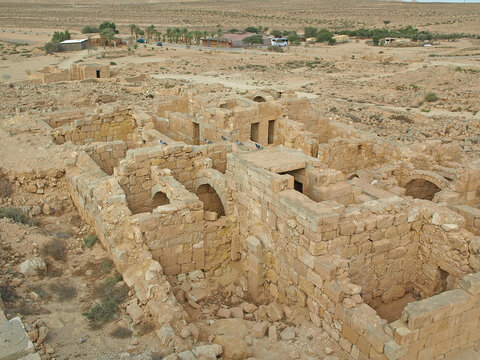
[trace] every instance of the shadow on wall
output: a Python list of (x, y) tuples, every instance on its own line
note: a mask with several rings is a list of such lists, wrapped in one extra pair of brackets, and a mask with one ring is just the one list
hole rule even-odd
[(222, 203), (220, 198), (214, 189), (208, 184), (204, 184), (199, 186), (196, 193), (198, 197), (204, 204), (204, 210), (217, 213), (219, 217), (225, 215), (225, 211)]
[(423, 179), (413, 179), (405, 185), (406, 192), (405, 195), (407, 196), (411, 196), (414, 198), (429, 200), (433, 200), (435, 194), (441, 190), (438, 186), (431, 182), (427, 180)]

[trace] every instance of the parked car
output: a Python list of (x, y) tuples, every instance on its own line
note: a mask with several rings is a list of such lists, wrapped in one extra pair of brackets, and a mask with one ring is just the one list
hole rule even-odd
[(141, 38), (136, 41), (139, 43), (145, 43), (146, 42), (145, 39)]
[(160, 41), (159, 41), (157, 42), (157, 46), (161, 46), (159, 47), (163, 46), (162, 42)]

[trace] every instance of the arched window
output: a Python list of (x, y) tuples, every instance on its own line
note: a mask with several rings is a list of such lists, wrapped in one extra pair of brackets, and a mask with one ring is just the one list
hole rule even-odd
[(441, 190), (438, 186), (431, 182), (425, 179), (417, 178), (418, 179), (413, 179), (405, 185), (406, 192), (405, 195), (407, 196), (411, 196), (414, 198), (429, 200), (433, 200), (435, 193)]

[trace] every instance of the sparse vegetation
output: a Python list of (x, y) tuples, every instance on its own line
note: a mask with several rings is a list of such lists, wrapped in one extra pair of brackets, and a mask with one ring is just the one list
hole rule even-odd
[(430, 92), (426, 94), (424, 100), (427, 102), (435, 102), (439, 100), (439, 97), (435, 94), (436, 93)]
[(22, 209), (13, 207), (6, 207), (4, 208), (0, 208), (0, 218), (8, 218), (13, 220), (14, 221), (19, 223), (31, 225), (32, 224), (31, 220), (28, 216)]
[(100, 31), (99, 27), (94, 25), (86, 25), (88, 26), (84, 26), (81, 31), (82, 34), (99, 33)]
[(96, 235), (92, 234), (86, 236), (83, 240), (86, 247), (90, 249), (91, 248), (93, 247), (96, 242), (97, 242), (98, 238)]
[(113, 319), (119, 303), (123, 302), (126, 297), (128, 290), (125, 284), (119, 286), (118, 283), (122, 279), (120, 274), (115, 276), (108, 278), (102, 282), (103, 283), (94, 290), (94, 294), (100, 301), (93, 304), (91, 308), (87, 309), (83, 314), (90, 322), (92, 326), (100, 326), (105, 323), (109, 322)]
[(66, 246), (64, 241), (60, 239), (52, 239), (47, 243), (43, 246), (41, 252), (43, 256), (48, 256), (56, 260), (62, 260), (65, 258), (66, 252)]
[(111, 332), (111, 336), (115, 338), (122, 339), (126, 339), (131, 337), (133, 333), (134, 332), (130, 329), (125, 327), (119, 326), (118, 326)]
[(59, 300), (64, 301), (70, 300), (74, 299), (77, 295), (77, 290), (74, 286), (61, 283), (54, 283), (50, 285), (50, 290), (57, 296)]

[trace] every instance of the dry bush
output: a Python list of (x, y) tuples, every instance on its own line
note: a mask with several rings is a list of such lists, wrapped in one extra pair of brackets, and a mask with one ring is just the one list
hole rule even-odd
[(60, 239), (53, 239), (43, 246), (42, 251), (41, 251), (43, 256), (47, 256), (51, 257), (56, 260), (62, 260), (65, 258), (66, 252), (66, 246), (64, 241)]
[(7, 198), (11, 196), (13, 192), (13, 189), (11, 184), (6, 174), (3, 169), (0, 169), (0, 198)]
[(61, 283), (57, 284), (51, 284), (50, 286), (50, 290), (57, 295), (58, 299), (62, 301), (65, 301), (70, 300), (76, 298), (77, 294), (77, 289), (73, 286)]
[(133, 333), (134, 332), (130, 329), (125, 327), (119, 326), (118, 325), (110, 334), (111, 336), (120, 339), (126, 339), (131, 337)]

